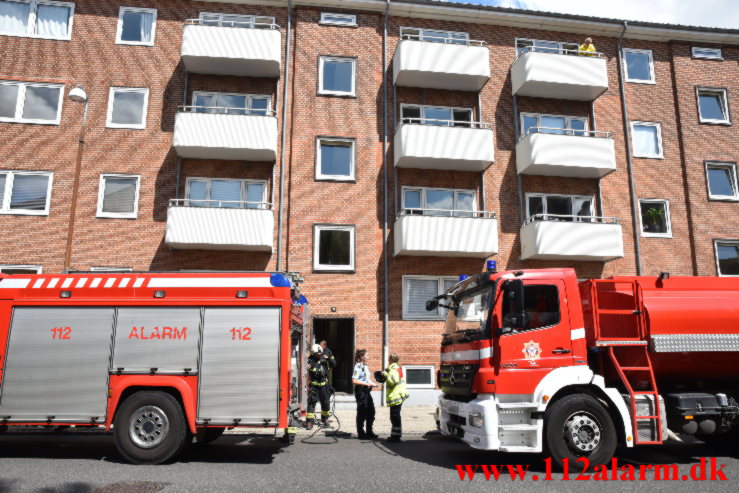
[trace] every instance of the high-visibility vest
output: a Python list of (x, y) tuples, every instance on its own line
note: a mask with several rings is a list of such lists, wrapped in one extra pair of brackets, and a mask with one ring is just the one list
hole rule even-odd
[(396, 406), (402, 404), (409, 396), (406, 390), (406, 382), (402, 370), (397, 363), (393, 363), (382, 373), (386, 378), (385, 386), (386, 394), (386, 401), (388, 406)]

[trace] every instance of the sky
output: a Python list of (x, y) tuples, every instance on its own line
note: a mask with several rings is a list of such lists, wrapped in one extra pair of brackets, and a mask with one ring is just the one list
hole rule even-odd
[(451, 0), (456, 2), (499, 6), (541, 11), (630, 20), (699, 26), (739, 29), (739, 2), (735, 0), (545, 0)]

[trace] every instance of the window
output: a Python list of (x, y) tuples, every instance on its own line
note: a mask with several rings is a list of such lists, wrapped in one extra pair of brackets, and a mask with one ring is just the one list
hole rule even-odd
[(321, 12), (320, 21), (321, 24), (344, 26), (357, 26), (356, 15), (350, 14), (342, 14), (325, 12)]
[(314, 270), (349, 271), (355, 268), (354, 250), (355, 244), (355, 226), (349, 225), (316, 225), (314, 228)]
[(628, 49), (624, 48), (623, 51), (625, 70), (626, 74), (625, 77), (627, 82), (646, 83), (655, 83), (652, 53), (652, 50), (646, 50)]
[(319, 94), (355, 96), (355, 78), (356, 58), (348, 58), (326, 57), (323, 56), (319, 58)]
[(696, 88), (696, 92), (698, 101), (700, 123), (726, 124), (730, 123), (726, 89), (700, 88)]
[(49, 209), (52, 179), (52, 173), (37, 172), (5, 171), (0, 169), (0, 214), (43, 215), (48, 215)]
[(119, 128), (142, 129), (146, 128), (146, 121), (149, 91), (147, 88), (127, 88), (113, 87), (110, 91), (108, 112), (107, 119), (107, 126), (113, 128)]
[[(526, 315), (524, 318), (524, 326), (522, 330), (532, 330), (557, 325), (560, 321), (560, 315), (558, 291), (557, 287), (553, 285), (524, 285), (524, 311)], [(508, 297), (509, 287), (507, 282), (503, 296), (502, 317), (503, 327), (512, 327), (513, 305), (513, 301), (509, 295)]]
[(692, 47), (692, 58), (706, 59), (723, 60), (722, 53), (722, 49), (718, 48)]
[(739, 276), (739, 240), (715, 240), (715, 246), (717, 262), (717, 270), (719, 276)]
[(527, 194), (527, 217), (532, 218), (535, 216), (534, 220), (592, 222), (593, 212), (593, 196), (535, 194)]
[(458, 32), (420, 28), (406, 27), (401, 27), (400, 30), (401, 39), (441, 43), (466, 45), (469, 41), (469, 34), (464, 32)]
[(316, 166), (316, 179), (321, 179), (343, 181), (355, 180), (355, 141), (351, 139), (317, 138), (317, 143)]
[(661, 135), (661, 127), (659, 123), (643, 122), (631, 122), (633, 153), (634, 157), (653, 158), (663, 158), (663, 153)]
[(545, 133), (558, 134), (579, 135), (581, 136), (586, 135), (587, 125), (587, 117), (580, 117), (526, 113), (521, 113), (521, 135), (524, 136), (528, 133)]
[(530, 51), (557, 54), (561, 54), (578, 55), (579, 43), (562, 42), (542, 40), (516, 38), (516, 53), (518, 57), (523, 53)]
[(153, 46), (155, 37), (157, 10), (144, 8), (121, 7), (119, 11), (119, 16), (116, 39), (117, 44)]
[(94, 272), (106, 272), (110, 273), (121, 272), (131, 272), (134, 270), (130, 267), (114, 267), (94, 266), (89, 269)]
[(473, 111), (469, 108), (440, 107), (421, 105), (414, 105), (402, 104), (401, 109), (402, 123), (411, 123), (427, 125), (448, 126), (459, 126), (470, 127), (472, 123)]
[(136, 218), (137, 214), (140, 176), (134, 175), (102, 174), (100, 178), (99, 194), (97, 214), (97, 217), (116, 218)]
[(706, 164), (706, 170), (709, 195), (709, 199), (728, 200), (739, 200), (739, 188), (737, 180), (737, 168), (736, 163), (726, 163), (710, 162)]
[(42, 274), (42, 267), (35, 265), (0, 265), (0, 273), (9, 275), (16, 274)]
[(275, 27), (275, 18), (267, 16), (237, 15), (216, 13), (200, 13), (199, 17), (201, 25), (206, 25), (226, 27), (254, 28), (259, 29), (271, 29)]
[(253, 208), (268, 209), (269, 205), (266, 200), (267, 182), (262, 180), (215, 179), (207, 178), (194, 178), (187, 178), (187, 189), (186, 194), (188, 206), (195, 207), (240, 208)]
[(476, 210), (475, 192), (472, 190), (463, 190), (428, 188), (417, 188), (403, 187), (402, 206), (409, 214), (418, 215), (468, 217), (472, 217), (472, 211)]
[(671, 230), (671, 222), (669, 210), (669, 203), (667, 200), (655, 199), (639, 199), (642, 236), (647, 237), (672, 237)]
[(260, 115), (265, 116), (270, 114), (270, 97), (265, 95), (239, 94), (231, 93), (201, 92), (195, 91), (193, 94), (193, 103), (196, 112), (201, 113), (235, 114), (242, 115)]
[(403, 365), (403, 371), (406, 381), (406, 386), (409, 388), (435, 388), (435, 369), (433, 365)]
[(26, 82), (0, 81), (0, 121), (24, 123), (49, 124), (60, 124), (63, 94), (63, 86), (56, 84), (45, 84)]
[(403, 276), (403, 319), (427, 319), (442, 320), (446, 318), (447, 309), (439, 307), (432, 311), (426, 311), (426, 301), (445, 292), (458, 283), (458, 279), (454, 277), (410, 276)]
[(52, 39), (67, 40), (71, 39), (72, 22), (74, 7), (74, 3), (45, 0), (0, 0), (0, 34), (5, 35), (33, 37)]

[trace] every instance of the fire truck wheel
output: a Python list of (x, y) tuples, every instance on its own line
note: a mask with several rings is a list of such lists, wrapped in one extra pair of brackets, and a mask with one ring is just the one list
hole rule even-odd
[(117, 412), (114, 423), (114, 436), (117, 449), (128, 461), (137, 464), (159, 464), (174, 458), (183, 451), (190, 439), (183, 410), (175, 398), (165, 392), (151, 391), (136, 392), (126, 399)]
[(550, 456), (561, 466), (564, 459), (568, 459), (570, 470), (582, 468), (582, 462), (577, 462), (577, 458), (584, 457), (589, 461), (590, 466), (608, 463), (614, 454), (617, 443), (615, 428), (608, 413), (596, 399), (588, 395), (582, 394), (567, 395), (553, 404), (545, 412), (546, 442)]
[(221, 437), (224, 433), (226, 429), (224, 428), (202, 428), (197, 431), (195, 438), (195, 444), (207, 444), (212, 442), (216, 440)]

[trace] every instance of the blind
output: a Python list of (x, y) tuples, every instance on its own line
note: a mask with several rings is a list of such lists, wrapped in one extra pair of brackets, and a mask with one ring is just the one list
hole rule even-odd
[(10, 209), (15, 210), (46, 210), (47, 195), (49, 178), (47, 175), (31, 175), (15, 174), (13, 181), (13, 187), (10, 205)]
[(426, 317), (439, 314), (437, 312), (428, 312), (425, 307), (426, 301), (438, 295), (439, 283), (437, 279), (417, 279), (411, 278), (406, 280), (406, 314)]
[(15, 118), (19, 88), (21, 87), (17, 84), (4, 84), (0, 84), (0, 117), (5, 118)]
[(102, 211), (107, 213), (124, 214), (131, 214), (135, 212), (135, 208), (137, 180), (136, 178), (119, 177), (106, 177), (104, 184), (104, 194)]

